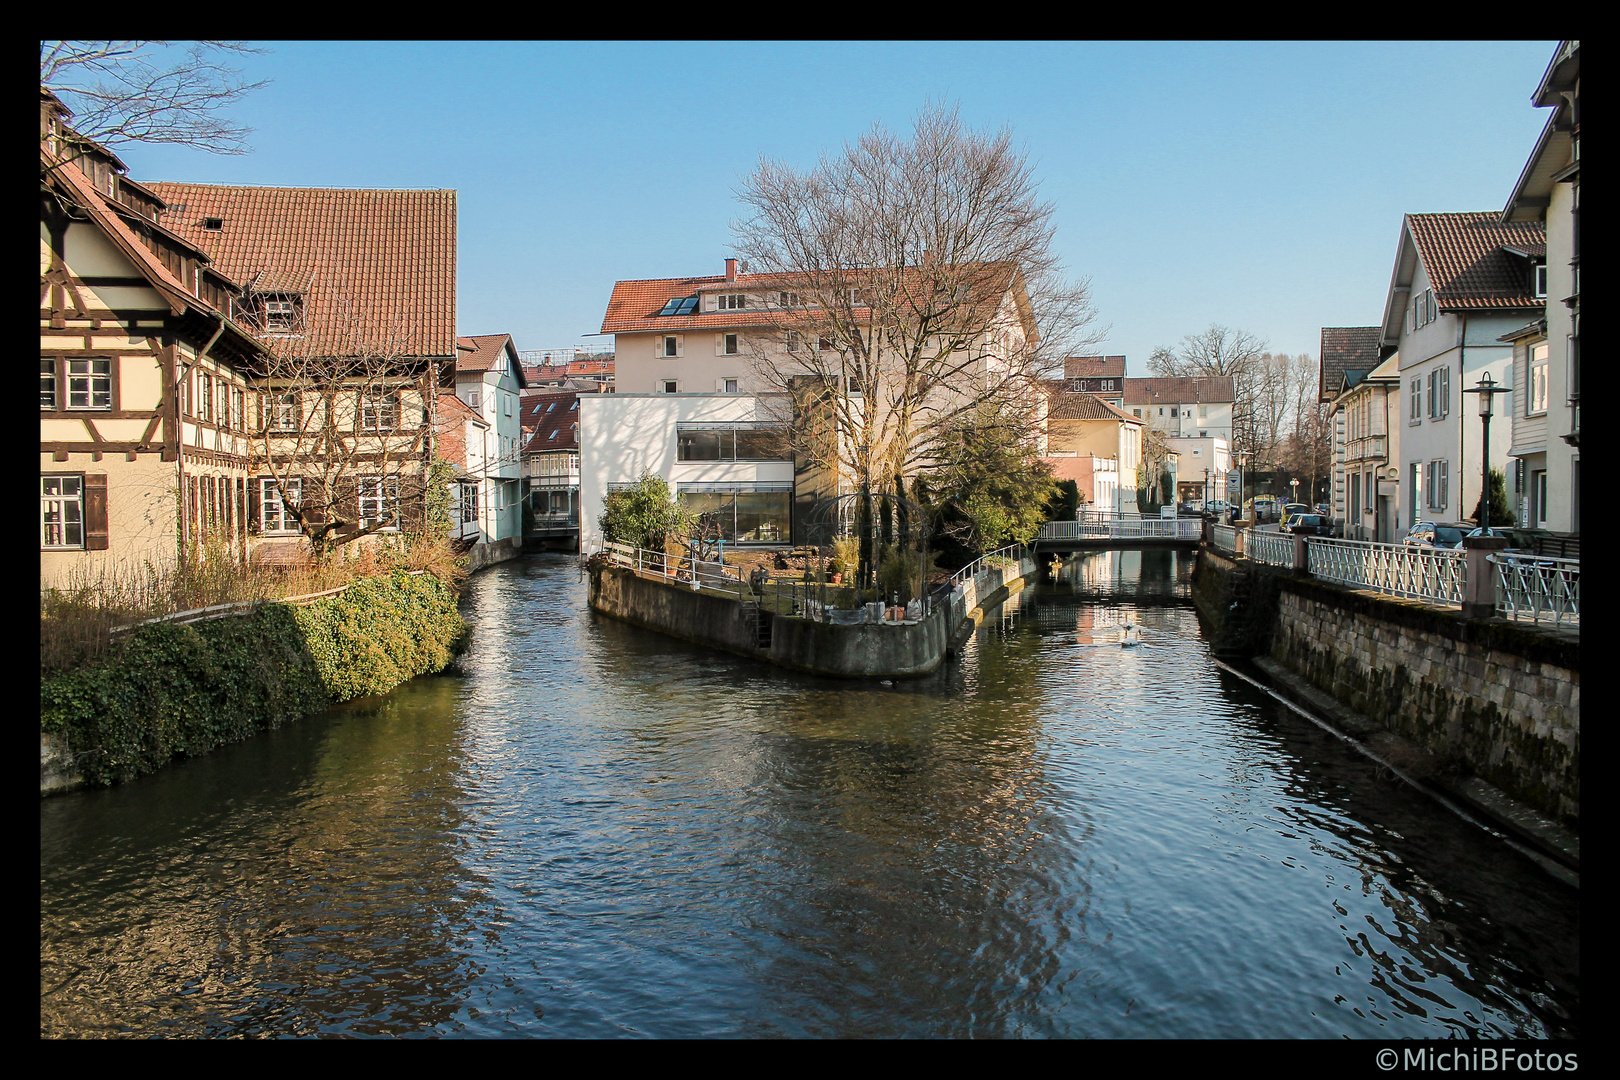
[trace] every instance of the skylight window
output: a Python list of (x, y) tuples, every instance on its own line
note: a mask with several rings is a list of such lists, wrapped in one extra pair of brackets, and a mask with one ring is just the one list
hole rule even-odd
[(660, 316), (668, 316), (685, 315), (693, 313), (696, 309), (698, 301), (698, 297), (694, 295), (682, 298), (676, 298), (669, 300), (658, 314)]

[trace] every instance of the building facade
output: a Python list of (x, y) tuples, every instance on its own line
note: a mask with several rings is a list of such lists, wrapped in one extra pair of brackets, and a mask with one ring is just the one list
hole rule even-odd
[(1534, 290), (1543, 303), (1535, 318), (1500, 338), (1513, 349), (1513, 385), (1509, 455), (1512, 465), (1508, 483), (1518, 522), (1526, 526), (1578, 534), (1580, 526), (1580, 443), (1579, 41), (1562, 41), (1532, 98), (1534, 106), (1553, 109), (1500, 218), (1503, 223), (1539, 223), (1545, 230), (1545, 258), (1538, 271)]
[(455, 396), (486, 423), (485, 438), (489, 441), (479, 456), (482, 462), (477, 497), (482, 544), (513, 542), (522, 546), (523, 444), (521, 421), (521, 395), (526, 386), (524, 372), (510, 334), (457, 337)]
[[(1497, 385), (1512, 385), (1512, 348), (1501, 336), (1523, 325), (1542, 305), (1533, 291), (1545, 252), (1545, 234), (1539, 223), (1501, 223), (1497, 213), (1408, 214), (1404, 219), (1381, 328), (1380, 351), (1398, 354), (1404, 429), (1400, 441), (1401, 522), (1408, 525), (1417, 521), (1456, 522), (1471, 517), (1483, 487), (1481, 421), (1462, 391), (1474, 387), (1487, 372)], [(1509, 435), (1497, 429), (1490, 452), (1492, 469), (1507, 469)], [(1513, 407), (1510, 394), (1494, 404), (1498, 413)]]

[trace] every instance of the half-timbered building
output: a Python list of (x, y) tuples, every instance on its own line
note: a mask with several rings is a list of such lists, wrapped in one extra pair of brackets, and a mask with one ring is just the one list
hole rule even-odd
[(118, 156), (71, 130), (71, 113), (50, 92), (41, 90), (40, 532), (42, 588), (94, 585), (139, 569), (172, 567), (186, 546), (218, 542), (244, 552), (247, 546), (250, 424), (258, 406), (248, 373), (263, 360), (264, 348), (255, 336), (229, 318), (237, 287), (213, 265), (209, 255), (159, 223), (164, 200), (149, 188), (130, 179)]

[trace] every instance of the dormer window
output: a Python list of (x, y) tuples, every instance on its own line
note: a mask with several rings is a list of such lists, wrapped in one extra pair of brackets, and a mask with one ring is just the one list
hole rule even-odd
[(285, 333), (293, 331), (296, 327), (298, 315), (297, 301), (290, 298), (266, 299), (264, 309), (264, 330), (269, 333)]
[(746, 294), (723, 294), (717, 297), (718, 309), (725, 310), (743, 309), (747, 307), (747, 299)]

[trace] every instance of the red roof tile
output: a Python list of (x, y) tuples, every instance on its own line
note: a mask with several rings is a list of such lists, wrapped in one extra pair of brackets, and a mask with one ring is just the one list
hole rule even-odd
[(1232, 377), (1189, 377), (1160, 377), (1128, 378), (1124, 380), (1122, 398), (1127, 404), (1142, 403), (1155, 403), (1172, 404), (1201, 402), (1212, 403), (1235, 403), (1235, 385)]
[(521, 423), (524, 430), (533, 430), (534, 434), (525, 447), (525, 453), (555, 450), (578, 449), (578, 438), (573, 426), (578, 420), (577, 402), (578, 391), (533, 395), (522, 400)]
[(1545, 228), (1541, 222), (1501, 222), (1497, 211), (1406, 215), (1406, 220), (1440, 309), (1535, 308), (1546, 304), (1531, 293), (1531, 275), (1528, 261), (1503, 249), (1515, 249), (1529, 253), (1545, 252)]
[(1372, 370), (1380, 361), (1381, 326), (1325, 328), (1321, 330), (1320, 351), (1319, 400), (1328, 401), (1339, 391), (1346, 370)]
[(1068, 391), (1066, 382), (1057, 380), (1042, 380), (1048, 395), (1048, 420), (1118, 420), (1140, 425), (1144, 423), (1142, 419), (1115, 407), (1094, 393)]
[(1068, 379), (1081, 378), (1124, 378), (1126, 369), (1126, 356), (1087, 356), (1064, 358), (1064, 377)]
[[(351, 349), (358, 317), (362, 334), (394, 340), (392, 346), (409, 355), (455, 357), (456, 191), (290, 188), (160, 182), (146, 185), (167, 203), (161, 224), (208, 253), (221, 273), (246, 287), (265, 292), (303, 291), (307, 345), (342, 355)], [(204, 220), (220, 219), (222, 229), (205, 229)]]

